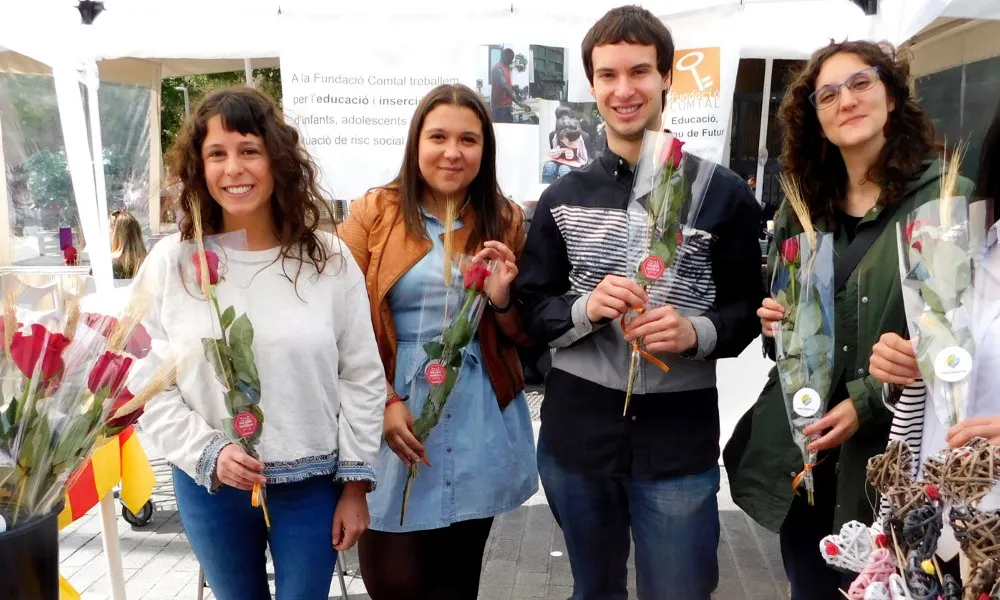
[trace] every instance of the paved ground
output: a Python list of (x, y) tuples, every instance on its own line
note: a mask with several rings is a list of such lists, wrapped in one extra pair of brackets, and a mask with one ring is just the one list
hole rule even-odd
[[(497, 519), (488, 542), (482, 577), (480, 600), (516, 600), (527, 598), (569, 599), (572, 589), (572, 578), (563, 538), (540, 492), (524, 506)], [(150, 523), (144, 528), (134, 528), (119, 517), (118, 522), (128, 600), (156, 600), (170, 598), (197, 599), (198, 565), (180, 525), (166, 467), (157, 465), (156, 511)], [(727, 482), (724, 478), (719, 496), (722, 533), (719, 554), (721, 580), (715, 596), (718, 600), (780, 600), (788, 596), (775, 535), (759, 528), (731, 503)], [(82, 595), (83, 600), (110, 600), (98, 515), (96, 509), (61, 532), (61, 571)], [(346, 597), (352, 600), (368, 599), (359, 574), (356, 551), (344, 556)], [(330, 590), (330, 599), (343, 599), (339, 581), (335, 577)], [(540, 394), (533, 393), (528, 396), (535, 416), (541, 400)], [(630, 595), (635, 598), (635, 581), (630, 562)], [(207, 589), (205, 598), (212, 598)]]

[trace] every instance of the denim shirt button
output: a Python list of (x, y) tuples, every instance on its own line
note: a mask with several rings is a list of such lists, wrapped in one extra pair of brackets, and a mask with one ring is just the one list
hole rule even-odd
[(446, 450), (447, 453), (451, 453), (452, 452), (452, 448), (451, 447), (447, 447)]

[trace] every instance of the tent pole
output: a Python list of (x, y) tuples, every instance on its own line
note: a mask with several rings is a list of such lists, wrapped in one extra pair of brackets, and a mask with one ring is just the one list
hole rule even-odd
[(755, 195), (759, 205), (762, 200), (765, 177), (765, 167), (768, 159), (767, 146), (767, 136), (770, 114), (770, 102), (772, 85), (773, 63), (773, 58), (767, 58), (765, 65), (759, 138), (758, 153), (758, 163), (757, 167)]
[(10, 212), (11, 203), (8, 193), (8, 185), (6, 177), (6, 167), (2, 141), (3, 137), (2, 119), (0, 119), (0, 177), (3, 177), (0, 181), (0, 232), (7, 241), (0, 244), (0, 266), (6, 266), (13, 264), (13, 252), (15, 239), (11, 225)]

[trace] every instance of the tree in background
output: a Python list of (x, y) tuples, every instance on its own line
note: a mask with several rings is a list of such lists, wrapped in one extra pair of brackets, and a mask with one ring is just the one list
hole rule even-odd
[[(203, 74), (163, 79), (161, 89), (161, 141), (164, 152), (172, 145), (185, 117), (183, 92), (175, 88), (182, 86), (187, 88), (191, 109), (194, 110), (200, 100), (208, 93), (218, 88), (245, 84), (245, 71), (224, 72), (226, 73)], [(256, 88), (270, 95), (281, 105), (282, 96), (280, 70), (276, 68), (253, 69), (253, 77)]]

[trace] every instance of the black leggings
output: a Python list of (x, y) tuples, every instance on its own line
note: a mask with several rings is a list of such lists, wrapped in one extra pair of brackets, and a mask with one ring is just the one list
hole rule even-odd
[(372, 600), (475, 600), (478, 594), (482, 562), (486, 544), (494, 518), (458, 522), (446, 528), (404, 533), (392, 533), (370, 530), (364, 533), (359, 542), (359, 553), (361, 572), (368, 594)]

